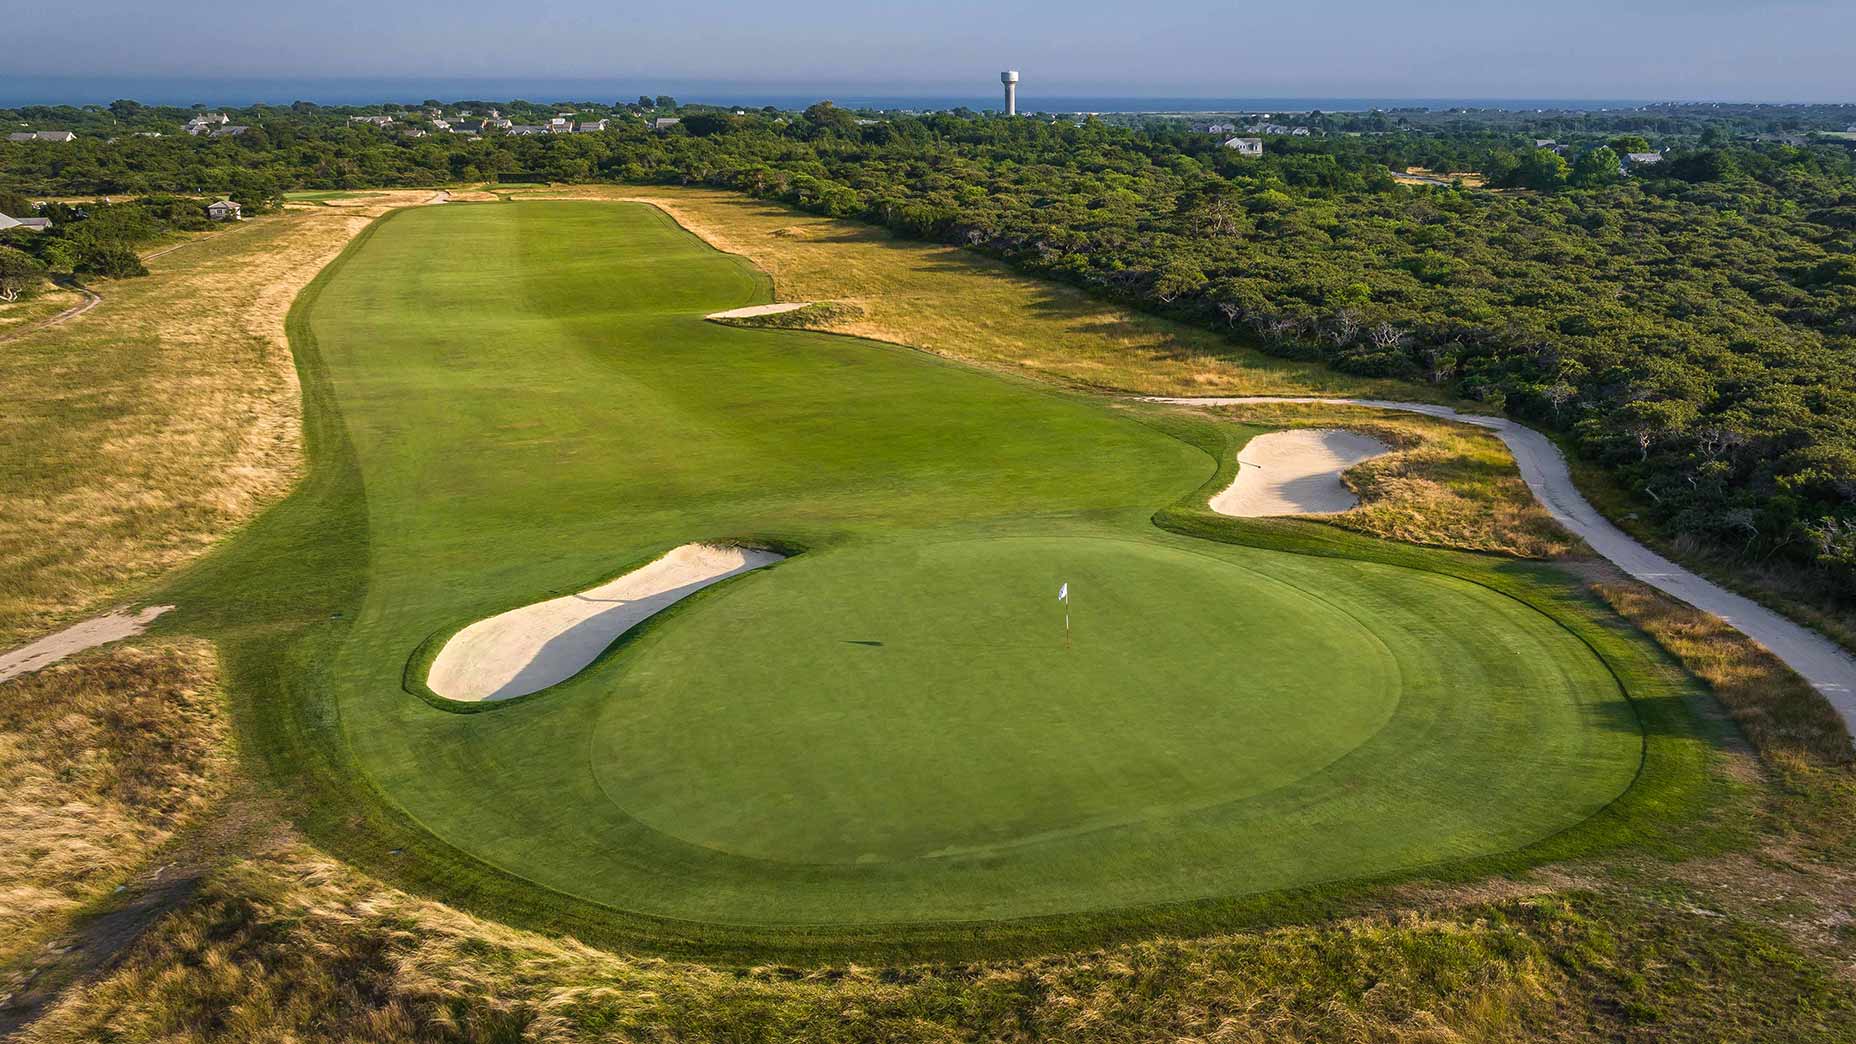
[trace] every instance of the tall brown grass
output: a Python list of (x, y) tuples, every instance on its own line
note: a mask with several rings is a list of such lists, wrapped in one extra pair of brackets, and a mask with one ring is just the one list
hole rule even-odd
[(0, 684), (0, 964), (73, 908), (113, 887), (189, 818), (212, 805), (223, 794), (230, 760), (227, 722), (220, 705), (212, 653), (204, 642), (185, 642), (142, 648), (115, 647)]

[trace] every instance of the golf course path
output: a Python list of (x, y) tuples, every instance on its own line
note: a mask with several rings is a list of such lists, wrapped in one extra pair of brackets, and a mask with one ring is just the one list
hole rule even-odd
[(132, 612), (124, 608), (81, 622), (16, 649), (0, 654), (0, 682), (42, 669), (78, 652), (142, 633), (152, 621), (174, 607), (170, 605), (159, 605)]
[(751, 318), (785, 313), (806, 307), (810, 302), (789, 302), (748, 306), (709, 314), (704, 317), (711, 320)]
[(1650, 550), (1605, 519), (1576, 489), (1562, 454), (1549, 438), (1529, 427), (1504, 418), (1463, 414), (1441, 405), (1362, 399), (1257, 396), (1253, 397), (1147, 397), (1146, 401), (1188, 406), (1211, 406), (1280, 403), (1324, 403), (1411, 412), (1474, 425), (1494, 431), (1510, 450), (1527, 485), (1556, 520), (1629, 575), (1692, 606), (1715, 615), (1764, 646), (1820, 691), (1856, 733), (1856, 659), (1823, 635), (1685, 569)]
[(1376, 439), (1342, 429), (1294, 429), (1258, 435), (1245, 445), (1236, 479), (1209, 502), (1213, 511), (1233, 517), (1263, 517), (1344, 513), (1358, 504), (1358, 497), (1341, 481), (1344, 471), (1388, 452), (1392, 448)]
[(783, 560), (783, 555), (757, 549), (692, 543), (677, 547), (660, 558), (589, 590), (527, 605), (468, 625), (450, 638), (431, 665), (426, 682), (431, 690), (447, 699), (472, 702), (507, 699), (536, 692), (570, 678), (592, 663), (614, 640), (653, 615), (701, 589), (727, 578)]

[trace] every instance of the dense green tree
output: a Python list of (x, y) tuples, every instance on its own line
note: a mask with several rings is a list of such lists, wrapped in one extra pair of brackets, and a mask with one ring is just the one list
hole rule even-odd
[(22, 251), (0, 245), (0, 302), (13, 302), (37, 292), (44, 285), (46, 269), (43, 263)]

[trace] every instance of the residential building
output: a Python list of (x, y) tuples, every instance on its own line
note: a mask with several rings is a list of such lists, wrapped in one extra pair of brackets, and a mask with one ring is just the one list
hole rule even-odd
[(658, 117), (653, 120), (652, 125), (653, 129), (658, 130), (665, 130), (680, 123), (680, 118), (676, 117)]
[(228, 200), (221, 200), (209, 205), (206, 209), (209, 219), (216, 221), (242, 220), (242, 209), (239, 203)]
[(349, 122), (367, 123), (379, 127), (385, 127), (394, 123), (394, 118), (386, 115), (370, 115), (368, 116), (349, 116)]
[(28, 231), (42, 231), (51, 228), (51, 223), (49, 219), (41, 217), (28, 217), (16, 218), (0, 213), (0, 231), (17, 228)]
[(605, 119), (600, 119), (589, 121), (580, 121), (575, 127), (575, 131), (579, 133), (589, 133), (605, 131), (608, 127), (609, 121)]
[(9, 141), (20, 142), (42, 141), (51, 142), (66, 142), (73, 141), (76, 136), (72, 131), (29, 131), (11, 133), (7, 136)]
[(208, 137), (212, 138), (231, 137), (241, 135), (251, 129), (248, 125), (227, 125), (216, 127), (208, 132)]
[(1644, 152), (1640, 153), (1630, 153), (1626, 155), (1624, 162), (1627, 168), (1632, 167), (1653, 165), (1663, 162), (1663, 155), (1653, 152)]
[(1264, 153), (1263, 142), (1261, 138), (1253, 137), (1234, 137), (1226, 140), (1223, 144), (1225, 148), (1234, 150), (1239, 156), (1252, 157), (1261, 157)]
[(548, 133), (547, 127), (540, 125), (512, 125), (505, 128), (507, 134), (518, 136), (533, 136)]

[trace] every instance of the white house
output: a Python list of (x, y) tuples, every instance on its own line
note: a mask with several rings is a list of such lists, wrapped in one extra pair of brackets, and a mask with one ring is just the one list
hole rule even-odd
[(664, 130), (674, 126), (680, 123), (680, 118), (676, 117), (659, 117), (653, 120), (652, 127), (657, 130)]
[(1224, 141), (1223, 147), (1234, 150), (1238, 155), (1248, 157), (1261, 157), (1264, 153), (1263, 139), (1255, 137), (1234, 137)]
[(1647, 166), (1661, 163), (1664, 157), (1660, 153), (1648, 152), (1630, 153), (1626, 155), (1624, 162), (1627, 167)]
[(240, 203), (223, 199), (209, 205), (206, 209), (209, 219), (216, 221), (242, 220), (242, 209)]
[(600, 119), (589, 121), (579, 121), (574, 130), (579, 133), (589, 133), (605, 131), (608, 127), (609, 121), (605, 119)]

